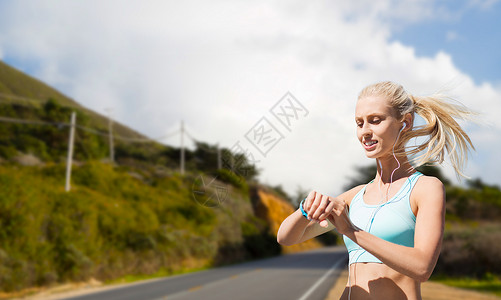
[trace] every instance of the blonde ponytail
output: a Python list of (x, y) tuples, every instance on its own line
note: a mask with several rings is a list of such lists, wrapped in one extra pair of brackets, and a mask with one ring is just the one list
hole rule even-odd
[(474, 114), (462, 105), (450, 103), (447, 98), (441, 95), (433, 95), (435, 96), (423, 97), (410, 96), (414, 104), (415, 112), (425, 120), (426, 124), (422, 126), (418, 126), (406, 134), (407, 141), (415, 137), (424, 136), (428, 136), (428, 140), (421, 144), (411, 147), (405, 152), (409, 155), (416, 155), (422, 151), (426, 151), (412, 160), (417, 167), (424, 164), (440, 164), (445, 160), (446, 151), (449, 156), (450, 161), (457, 175), (465, 176), (462, 171), (467, 161), (469, 148), (475, 149), (469, 137), (466, 133), (460, 126), (455, 119), (467, 120)]
[[(408, 131), (402, 133), (396, 148), (403, 151), (400, 155), (410, 156), (412, 164), (416, 167), (426, 164), (439, 164), (443, 163), (447, 152), (451, 163), (457, 175), (466, 177), (462, 171), (467, 161), (469, 148), (474, 149), (472, 142), (466, 133), (457, 122), (456, 119), (466, 120), (471, 119), (471, 116), (475, 114), (463, 105), (452, 103), (449, 98), (441, 95), (435, 95), (427, 97), (420, 97), (409, 95), (405, 91), (401, 85), (388, 81), (374, 84), (363, 89), (359, 96), (359, 99), (366, 96), (382, 96), (388, 98), (390, 105), (397, 111), (397, 118), (402, 119), (408, 112), (412, 115), (414, 121), (414, 113), (418, 114), (425, 120), (426, 124), (421, 126), (417, 126)], [(404, 147), (409, 140), (418, 137), (429, 137), (426, 141), (420, 144), (411, 146)]]

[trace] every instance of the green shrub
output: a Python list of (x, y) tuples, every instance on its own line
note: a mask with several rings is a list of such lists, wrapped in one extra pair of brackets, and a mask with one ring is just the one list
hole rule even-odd
[[(106, 163), (92, 161), (73, 167), (71, 192), (64, 192), (65, 164), (51, 163), (38, 167), (25, 167), (14, 165), (0, 165), (0, 227), (0, 246), (0, 290), (13, 291), (37, 285), (51, 285), (60, 282), (85, 280), (92, 277), (102, 280), (107, 280), (130, 274), (153, 274), (163, 269), (172, 271), (184, 268), (184, 261), (199, 261), (204, 267), (208, 263), (225, 263), (251, 258), (277, 254), (279, 247), (264, 221), (251, 216), (253, 211), (247, 194), (241, 190), (228, 187), (229, 193), (228, 198), (221, 207), (207, 208), (193, 200), (191, 189), (195, 176), (190, 174), (183, 177), (178, 174), (158, 177), (151, 172), (122, 167), (118, 168)], [(141, 173), (141, 178), (133, 177), (130, 172)]]
[(0, 143), (0, 156), (6, 159), (10, 159), (17, 155), (18, 152), (17, 152), (16, 148), (10, 145), (1, 145)]
[(244, 245), (249, 254), (251, 258), (258, 258), (271, 256), (275, 255), (279, 255), (281, 253), (281, 249), (280, 245), (276, 241), (276, 237), (270, 233), (270, 229), (267, 223), (263, 220), (257, 218), (253, 216), (248, 216), (247, 221), (242, 222), (241, 225), (242, 234), (244, 238)]
[(457, 224), (451, 229), (445, 231), (442, 248), (435, 272), (439, 274), (446, 274), (454, 276), (470, 276), (480, 278), (488, 273), (501, 274), (501, 246), (499, 246), (499, 240), (501, 240), (501, 229), (500, 225), (485, 225), (465, 224), (461, 225)]
[(244, 178), (227, 169), (218, 169), (215, 173), (217, 179), (224, 182), (228, 183), (246, 192), (248, 192), (248, 187), (247, 183)]

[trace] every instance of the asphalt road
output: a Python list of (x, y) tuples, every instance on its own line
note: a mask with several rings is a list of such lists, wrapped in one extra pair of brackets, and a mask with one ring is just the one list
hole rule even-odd
[(282, 299), (293, 300), (324, 300), (328, 292), (347, 263), (347, 255), (345, 247), (329, 247), (312, 251), (286, 255), (193, 273), (142, 282), (85, 295), (66, 299), (79, 300), (157, 300), (163, 299), (182, 300), (202, 299), (207, 300), (217, 299), (222, 300), (268, 299), (278, 300)]

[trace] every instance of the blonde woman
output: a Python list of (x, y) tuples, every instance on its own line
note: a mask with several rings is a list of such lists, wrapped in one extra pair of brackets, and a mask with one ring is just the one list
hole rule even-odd
[[(300, 208), (283, 221), (277, 235), (278, 243), (285, 245), (298, 244), (335, 228), (342, 234), (349, 253), (349, 280), (341, 299), (421, 299), (420, 284), (429, 278), (436, 264), (440, 251), (444, 227), (445, 205), (445, 193), (443, 184), (439, 179), (423, 175), (414, 169), (420, 165), (443, 162), (445, 155), (449, 156), (452, 165), (460, 176), (469, 148), (473, 148), (471, 141), (455, 120), (468, 118), (471, 113), (465, 107), (450, 103), (439, 96), (418, 97), (408, 94), (401, 85), (391, 82), (381, 82), (366, 87), (361, 91), (356, 105), (355, 118), (358, 139), (367, 156), (377, 160), (377, 173), (372, 181), (367, 184), (358, 186), (336, 197), (332, 197), (313, 191), (300, 203)], [(419, 136), (429, 137), (426, 142), (411, 148), (405, 147), (409, 139)], [(424, 126), (413, 126), (416, 112), (427, 122)], [(409, 159), (414, 156), (412, 165)]]

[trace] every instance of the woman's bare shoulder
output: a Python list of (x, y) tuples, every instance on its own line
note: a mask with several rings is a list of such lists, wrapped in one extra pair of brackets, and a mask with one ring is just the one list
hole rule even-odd
[(437, 177), (422, 175), (416, 183), (415, 187), (416, 191), (425, 193), (426, 192), (442, 190), (444, 189), (444, 186), (442, 182)]
[(438, 178), (431, 176), (421, 176), (414, 187), (411, 196), (415, 199), (413, 199), (417, 204), (430, 201), (434, 202), (437, 201), (445, 201), (445, 188), (442, 182)]

